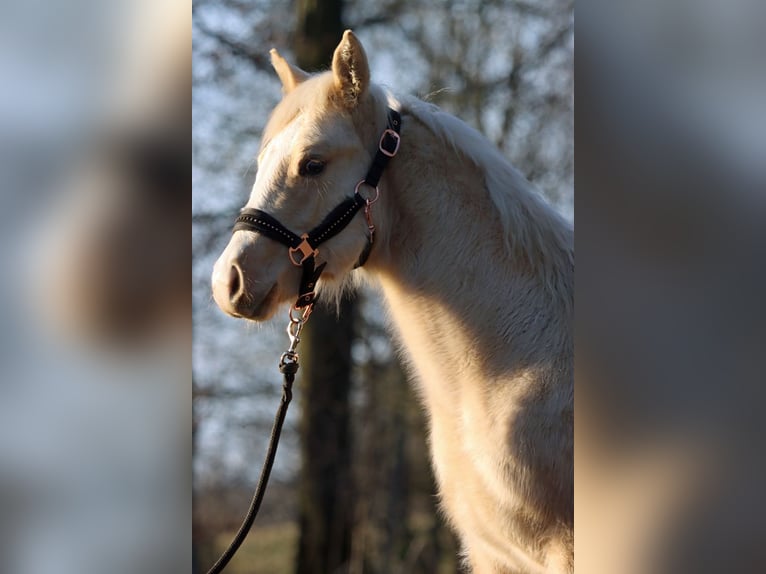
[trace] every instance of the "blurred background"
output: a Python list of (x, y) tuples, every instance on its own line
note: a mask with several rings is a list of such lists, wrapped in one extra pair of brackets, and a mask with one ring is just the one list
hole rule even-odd
[(575, 517), (577, 570), (590, 573), (766, 572), (764, 533), (766, 467), (764, 463), (764, 378), (766, 263), (766, 130), (765, 5), (747, 0), (728, 2), (633, 2), (585, 0), (577, 8), (576, 108), (577, 204)]
[[(258, 326), (224, 316), (211, 299), (210, 279), (213, 263), (228, 242), (233, 218), (245, 203), (254, 179), (261, 132), (282, 90), (268, 58), (273, 46), (290, 61), (309, 71), (326, 70), (344, 29), (351, 28), (360, 37), (371, 63), (372, 80), (398, 93), (426, 98), (481, 130), (570, 219), (573, 215), (573, 4), (569, 1), (347, 1), (194, 1), (192, 10), (193, 52), (193, 218), (194, 544), (196, 572), (204, 572), (231, 539), (244, 514), (257, 479), (282, 385), (276, 362), (287, 344), (285, 314)], [(314, 311), (301, 347), (301, 368), (271, 482), (254, 531), (230, 566), (231, 573), (458, 573), (456, 541), (437, 512), (421, 409), (391, 346), (380, 295), (371, 289), (343, 302), (338, 320), (334, 309)]]
[(0, 398), (0, 572), (14, 574), (117, 574), (187, 572), (191, 570), (190, 514), (191, 482), (190, 294), (188, 242), (190, 190), (188, 167), (191, 69), (190, 10), (187, 2), (65, 0), (61, 2), (2, 2), (0, 9)]

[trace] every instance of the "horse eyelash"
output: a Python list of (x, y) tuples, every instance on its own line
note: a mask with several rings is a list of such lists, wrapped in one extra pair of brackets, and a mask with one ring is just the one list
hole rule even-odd
[(318, 195), (322, 198), (326, 198), (330, 190), (330, 186), (331, 182), (327, 181), (318, 182), (317, 191)]

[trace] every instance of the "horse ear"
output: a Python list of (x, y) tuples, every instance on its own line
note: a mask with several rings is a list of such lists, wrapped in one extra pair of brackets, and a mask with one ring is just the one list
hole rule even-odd
[(332, 68), (336, 89), (344, 106), (351, 109), (355, 107), (369, 86), (370, 78), (369, 66), (366, 54), (360, 42), (351, 30), (346, 30), (341, 41), (334, 52)]
[(290, 64), (278, 53), (276, 49), (271, 49), (270, 53), (272, 65), (277, 73), (283, 87), (283, 93), (288, 94), (299, 84), (309, 77), (309, 74), (297, 67)]

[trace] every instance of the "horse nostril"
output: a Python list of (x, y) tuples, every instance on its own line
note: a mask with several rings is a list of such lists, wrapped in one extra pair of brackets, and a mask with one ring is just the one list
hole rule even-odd
[(229, 296), (231, 301), (234, 302), (238, 299), (241, 294), (243, 281), (242, 280), (242, 270), (236, 265), (232, 265), (229, 271)]

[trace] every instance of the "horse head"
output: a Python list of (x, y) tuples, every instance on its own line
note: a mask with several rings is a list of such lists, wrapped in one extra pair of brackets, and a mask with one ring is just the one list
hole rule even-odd
[[(285, 61), (275, 50), (271, 51), (272, 63), (282, 83), (284, 97), (272, 113), (263, 135), (255, 183), (243, 212), (257, 210), (265, 213), (298, 236), (315, 228), (342, 202), (353, 195), (358, 183), (368, 169), (377, 141), (373, 134), (378, 122), (370, 93), (369, 66), (363, 47), (351, 31), (346, 31), (334, 54), (331, 70), (320, 74), (310, 75)], [(212, 277), (213, 296), (220, 308), (231, 316), (262, 320), (272, 316), (280, 304), (297, 297), (301, 273), (300, 260), (311, 251), (306, 248), (299, 254), (264, 234), (248, 229), (235, 230), (228, 245), (215, 264)], [(344, 230), (318, 247), (317, 261), (326, 262), (322, 282), (341, 282), (350, 272), (369, 242), (369, 231), (364, 217), (358, 215), (350, 220)], [(369, 198), (376, 191), (368, 188), (365, 193)]]

